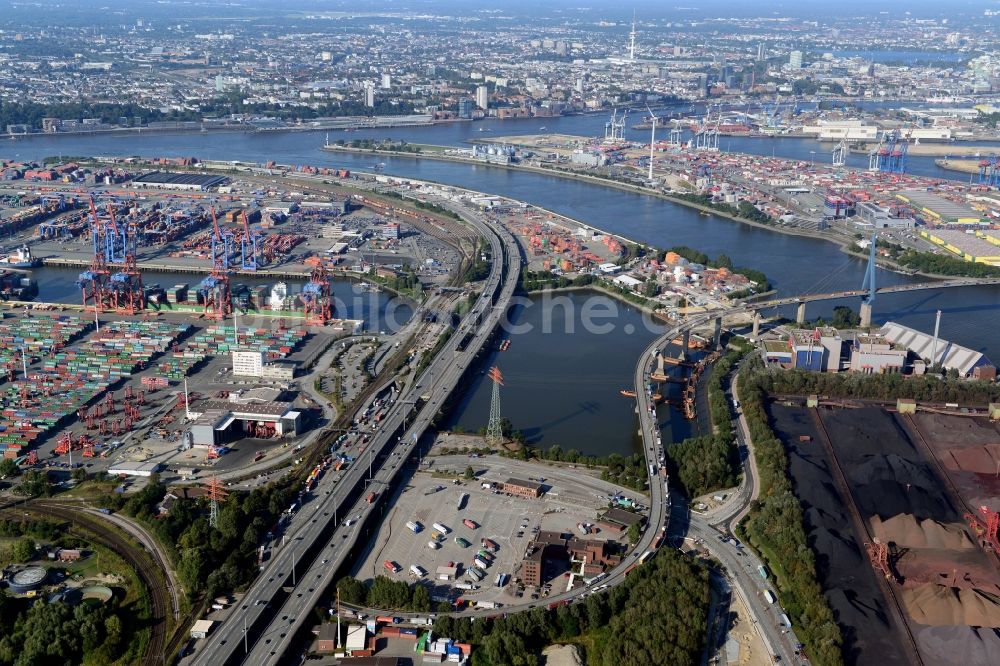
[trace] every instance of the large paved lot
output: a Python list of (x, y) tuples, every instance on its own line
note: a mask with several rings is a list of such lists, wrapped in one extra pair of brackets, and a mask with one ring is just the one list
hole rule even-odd
[[(432, 596), (497, 601), (507, 604), (517, 602), (515, 585), (508, 585), (502, 590), (494, 586), (497, 575), (503, 573), (517, 577), (524, 553), (534, 534), (541, 529), (578, 534), (577, 523), (596, 523), (599, 508), (607, 507), (608, 496), (621, 489), (596, 477), (591, 470), (550, 467), (492, 456), (481, 458), (456, 455), (428, 458), (417, 473), (396, 497), (381, 530), (372, 543), (363, 562), (354, 573), (361, 581), (381, 574), (411, 583), (416, 578), (409, 568), (416, 564), (428, 572), (421, 579), (431, 587)], [(482, 488), (483, 481), (499, 482), (511, 476), (544, 478), (548, 491), (541, 499), (524, 499)], [(500, 548), (478, 590), (455, 589), (454, 584), (471, 582), (461, 573), (471, 566), (484, 537), (493, 540)], [(438, 581), (436, 569), (451, 562), (460, 564), (458, 581)], [(450, 529), (439, 549), (429, 548), (435, 522)], [(456, 484), (444, 471), (450, 469), (460, 474), (471, 465), (479, 477), (475, 481), (461, 480)], [(395, 561), (402, 569), (391, 575), (382, 564), (387, 560)], [(409, 521), (419, 521), (425, 528), (416, 535), (405, 525)], [(586, 538), (605, 540), (615, 538), (611, 533), (596, 533)], [(455, 542), (457, 536), (472, 544), (465, 549)], [(471, 529), (462, 523), (463, 519), (473, 520), (479, 528)], [(645, 501), (641, 495), (628, 493), (639, 502)], [(553, 592), (558, 591), (559, 579), (553, 583)]]

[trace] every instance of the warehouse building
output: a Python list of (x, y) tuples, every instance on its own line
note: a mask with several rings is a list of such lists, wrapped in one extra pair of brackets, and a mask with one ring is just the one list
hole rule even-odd
[(963, 231), (950, 229), (936, 229), (932, 230), (921, 230), (920, 235), (930, 241), (967, 261), (995, 266), (1000, 266), (1000, 241), (996, 240), (994, 236), (981, 232), (974, 235)]
[(541, 496), (543, 487), (541, 483), (532, 482), (514, 478), (511, 478), (502, 483), (501, 489), (504, 492), (521, 497), (534, 499)]
[(938, 195), (922, 190), (906, 190), (896, 194), (897, 198), (915, 209), (919, 215), (923, 216), (928, 223), (933, 224), (966, 225), (982, 225), (987, 224), (979, 212), (964, 204), (955, 202)]
[(138, 189), (154, 188), (159, 189), (168, 189), (190, 191), (206, 191), (211, 188), (220, 186), (228, 182), (228, 178), (215, 175), (180, 173), (154, 171), (132, 179), (131, 186)]
[(258, 426), (266, 425), (273, 429), (274, 436), (278, 438), (297, 436), (301, 430), (302, 413), (292, 408), (291, 402), (264, 402), (245, 404), (236, 404), (227, 401), (211, 400), (204, 403), (203, 412), (194, 419), (189, 430), (191, 445), (198, 447), (215, 446), (246, 437), (257, 436)]
[(124, 461), (109, 468), (107, 473), (112, 476), (134, 476), (147, 478), (160, 471), (162, 467), (161, 463), (151, 462), (134, 462)]
[(919, 358), (928, 362), (928, 366), (940, 365), (947, 370), (955, 369), (961, 377), (980, 379), (991, 379), (996, 377), (996, 366), (982, 353), (950, 342), (894, 322), (888, 322), (880, 329), (880, 335), (886, 339), (904, 347)]

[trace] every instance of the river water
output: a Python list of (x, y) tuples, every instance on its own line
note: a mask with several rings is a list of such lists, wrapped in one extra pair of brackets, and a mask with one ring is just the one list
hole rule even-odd
[[(383, 156), (386, 173), (437, 181), (523, 200), (639, 241), (662, 247), (689, 245), (713, 256), (725, 252), (735, 263), (764, 270), (781, 294), (816, 293), (861, 287), (865, 262), (846, 255), (833, 243), (758, 229), (715, 216), (703, 216), (690, 209), (655, 198), (549, 176), (428, 160)], [(635, 325), (638, 314), (620, 306), (618, 323), (610, 333), (589, 332), (578, 327), (568, 336), (565, 326), (532, 326), (530, 332), (515, 334), (509, 351), (493, 353), (482, 365), (498, 364), (508, 378), (502, 396), (503, 414), (535, 441), (600, 454), (633, 450), (632, 406), (618, 391), (630, 386), (636, 357), (655, 333), (648, 327)], [(321, 152), (322, 133), (205, 135), (33, 138), (0, 145), (0, 158), (37, 159), (51, 155), (102, 155), (193, 156), (205, 159), (267, 161), (365, 169), (374, 166), (374, 157)], [(943, 310), (941, 337), (1000, 358), (1000, 290), (990, 286), (878, 296), (874, 309), (875, 322), (892, 320), (930, 332), (937, 309)], [(425, 143), (456, 144), (470, 138), (532, 133), (544, 125), (548, 131), (572, 134), (601, 134), (604, 116), (578, 116), (562, 118), (462, 123), (371, 132), (330, 133), (333, 138), (390, 137)], [(803, 139), (731, 139), (733, 149), (809, 160), (819, 143)], [(473, 431), (487, 423), (490, 386), (478, 378), (463, 397), (452, 420)], [(667, 438), (685, 435), (688, 426), (669, 408), (662, 409)], [(945, 178), (930, 158), (910, 158), (910, 171)], [(511, 323), (531, 323), (547, 309), (540, 305), (516, 309)], [(808, 316), (828, 316), (835, 305), (859, 306), (856, 301), (811, 305)], [(559, 317), (577, 322), (586, 299), (578, 294), (570, 299), (575, 311), (569, 315), (552, 314), (553, 321)], [(879, 284), (920, 281), (879, 270)], [(193, 282), (192, 276), (150, 275), (148, 282)], [(649, 138), (645, 131), (634, 131), (635, 139)]]

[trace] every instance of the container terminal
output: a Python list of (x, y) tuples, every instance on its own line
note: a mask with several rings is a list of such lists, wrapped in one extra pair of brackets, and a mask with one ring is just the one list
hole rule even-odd
[[(403, 336), (399, 329), (409, 315), (408, 297), (421, 299), (420, 288), (449, 287), (453, 273), (467, 262), (473, 246), (471, 233), (447, 217), (394, 204), (377, 193), (330, 186), (331, 196), (306, 195), (271, 179), (172, 171), (183, 163), (156, 159), (157, 164), (81, 165), (73, 163), (23, 171), (29, 178), (0, 186), (0, 223), (5, 249), (0, 264), (0, 373), (0, 451), (23, 467), (38, 466), (68, 480), (73, 470), (102, 471), (137, 479), (161, 472), (176, 479), (241, 476), (266, 468), (304, 448), (335, 415), (330, 377), (336, 367), (342, 396), (357, 395), (367, 378), (354, 372), (371, 355), (358, 356), (353, 349), (377, 351), (376, 366)], [(385, 321), (390, 292), (401, 294), (400, 322)], [(442, 308), (465, 293), (455, 287), (442, 297)], [(426, 344), (418, 338), (411, 353), (418, 354)], [(349, 172), (329, 174), (346, 183)]]

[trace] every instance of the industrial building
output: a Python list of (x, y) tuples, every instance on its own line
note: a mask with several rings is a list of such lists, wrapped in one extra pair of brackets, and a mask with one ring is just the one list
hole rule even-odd
[(566, 570), (571, 561), (581, 564), (585, 575), (597, 575), (607, 567), (612, 568), (621, 562), (621, 549), (618, 543), (611, 541), (578, 539), (569, 534), (552, 531), (541, 531), (529, 545), (521, 564), (520, 578), (525, 585), (537, 586)]
[(543, 487), (541, 483), (534, 482), (511, 478), (501, 484), (501, 491), (521, 497), (534, 499), (541, 496)]
[(787, 341), (766, 341), (763, 350), (765, 362), (778, 365), (787, 369), (796, 368), (817, 372), (838, 372), (842, 366), (844, 341), (837, 330), (831, 327), (825, 327), (812, 330), (794, 330)]
[(975, 225), (984, 225), (985, 221), (979, 212), (966, 205), (952, 201), (941, 196), (922, 190), (906, 190), (896, 194), (897, 198), (910, 206), (923, 216), (929, 224)]
[(137, 462), (123, 461), (110, 467), (107, 472), (109, 476), (133, 476), (147, 478), (160, 471), (162, 467), (161, 463), (151, 462)]
[(905, 348), (895, 345), (889, 340), (882, 336), (858, 335), (851, 344), (850, 371), (870, 374), (903, 373), (906, 364), (908, 353)]
[(296, 363), (284, 360), (278, 360), (270, 362), (265, 362), (265, 353), (257, 351), (233, 351), (232, 356), (232, 371), (234, 376), (241, 377), (251, 377), (279, 381), (289, 381), (294, 378), (297, 367)]
[(191, 191), (206, 191), (213, 187), (217, 187), (228, 182), (228, 178), (222, 176), (154, 171), (132, 179), (131, 186), (135, 188), (146, 188), (169, 189)]
[[(237, 404), (229, 401), (211, 400), (203, 402), (200, 407), (205, 410), (194, 419), (189, 430), (191, 445), (201, 447), (215, 446), (246, 437), (295, 437), (300, 432), (302, 416), (300, 412), (292, 408), (292, 403), (275, 401), (246, 404)], [(238, 430), (232, 426), (239, 426)]]
[(905, 348), (919, 358), (925, 360), (930, 367), (939, 364), (946, 370), (956, 370), (961, 377), (980, 379), (991, 379), (996, 377), (996, 366), (982, 353), (894, 322), (887, 322), (880, 330), (880, 335), (892, 342)]
[(872, 229), (887, 229), (912, 228), (915, 223), (914, 218), (893, 216), (889, 209), (870, 201), (858, 202), (855, 207), (855, 217), (853, 221), (856, 226)]
[(798, 369), (814, 372), (838, 372), (845, 369), (873, 374), (889, 372), (903, 372), (906, 366), (907, 352), (905, 348), (895, 345), (881, 336), (872, 336), (864, 334), (849, 334), (845, 336), (834, 327), (823, 327), (810, 330), (793, 330), (788, 339), (779, 341), (771, 340), (764, 342), (762, 352), (766, 363), (789, 369)]

